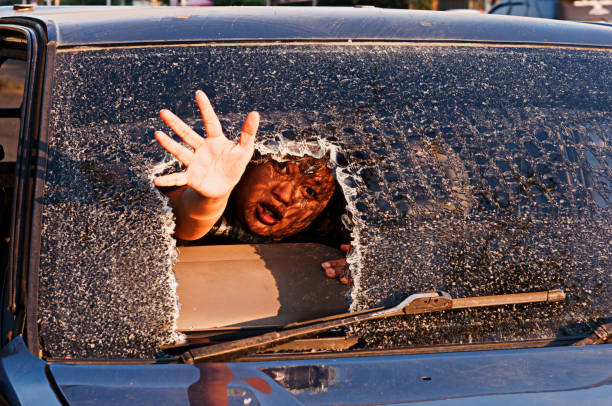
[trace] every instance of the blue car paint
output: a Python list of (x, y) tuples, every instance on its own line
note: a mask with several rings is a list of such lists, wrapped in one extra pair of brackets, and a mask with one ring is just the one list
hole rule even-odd
[(21, 335), (6, 345), (0, 352), (0, 391), (11, 404), (30, 405), (61, 405), (61, 404), (51, 386), (45, 372), (46, 362), (36, 357), (27, 349)]
[[(243, 404), (245, 399), (251, 399), (251, 404), (272, 405), (306, 404), (311, 405), (343, 404), (395, 404), (445, 401), (456, 405), (479, 404), (576, 404), (587, 398), (590, 404), (608, 405), (612, 395), (612, 345), (486, 351), (455, 353), (337, 358), (310, 360), (228, 363), (205, 363), (193, 365), (116, 365), (55, 363), (50, 365), (50, 371), (70, 404), (82, 404), (96, 400), (96, 404), (123, 405), (155, 403), (181, 405), (214, 404), (209, 396), (212, 387), (220, 381), (217, 371), (227, 368), (231, 381), (219, 388), (228, 394), (227, 403), (232, 404)], [(273, 379), (270, 369), (276, 371), (278, 376), (290, 376), (292, 369), (309, 368), (308, 373), (292, 380)], [(324, 370), (327, 380), (308, 381), (318, 370)]]
[[(168, 364), (146, 365), (116, 365), (54, 363), (50, 365), (50, 369), (59, 386), (61, 391), (70, 404), (83, 404), (95, 400), (97, 404), (120, 405), (144, 404), (185, 405), (218, 404), (219, 399), (213, 393), (219, 389), (228, 396), (228, 400), (232, 405), (236, 400), (240, 404), (244, 404), (243, 398), (257, 399), (262, 404), (301, 405), (293, 396), (254, 366), (263, 364), (239, 363), (230, 364), (212, 363), (193, 365), (172, 365)], [(223, 370), (227, 370), (227, 374), (223, 374)]]
[[(183, 8), (107, 7), (88, 6), (67, 8), (38, 6), (30, 12), (15, 11), (8, 7), (0, 7), (0, 18), (28, 18), (37, 20), (44, 24), (49, 41), (56, 43), (58, 47), (146, 43), (150, 44), (209, 41), (278, 40), (346, 40), (471, 41), (501, 43), (536, 43), (609, 46), (610, 33), (604, 28), (590, 25), (557, 21), (535, 24), (533, 20), (509, 17), (460, 14), (415, 10), (372, 9), (368, 10), (343, 7), (278, 7), (273, 9), (264, 7), (216, 7), (212, 8), (190, 7), (187, 13)], [(541, 1), (528, 9), (548, 11), (556, 1)], [(507, 14), (500, 10), (499, 14)]]

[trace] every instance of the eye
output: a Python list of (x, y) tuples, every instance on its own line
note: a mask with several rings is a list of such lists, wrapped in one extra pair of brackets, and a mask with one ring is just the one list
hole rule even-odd
[(317, 195), (316, 191), (313, 189), (305, 185), (304, 190), (305, 193), (309, 198), (316, 199)]
[(287, 163), (285, 162), (272, 161), (274, 162), (275, 169), (276, 167), (277, 172), (284, 174), (286, 173), (287, 169)]

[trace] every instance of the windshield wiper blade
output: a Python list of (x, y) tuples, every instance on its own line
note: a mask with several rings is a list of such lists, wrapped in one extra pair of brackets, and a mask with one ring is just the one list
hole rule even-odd
[(388, 308), (377, 308), (363, 311), (332, 316), (301, 323), (295, 323), (287, 326), (282, 330), (228, 342), (190, 349), (182, 354), (180, 358), (182, 362), (192, 364), (199, 361), (226, 360), (255, 350), (259, 350), (288, 341), (292, 339), (314, 334), (364, 321), (410, 314), (418, 314), (443, 311), (447, 310), (543, 302), (557, 302), (565, 300), (565, 293), (559, 289), (547, 291), (490, 296), (458, 298), (452, 298), (447, 292), (437, 291), (418, 293), (411, 295), (395, 306)]

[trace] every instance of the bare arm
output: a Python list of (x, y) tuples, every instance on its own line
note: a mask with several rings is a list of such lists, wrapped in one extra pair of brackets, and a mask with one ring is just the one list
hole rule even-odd
[(167, 194), (173, 205), (176, 218), (175, 236), (185, 240), (193, 240), (204, 236), (221, 216), (225, 209), (231, 192), (239, 181), (254, 151), (254, 141), (259, 122), (259, 113), (253, 112), (248, 114), (243, 124), (239, 142), (235, 143), (227, 139), (223, 133), (220, 123), (207, 97), (202, 91), (197, 91), (196, 100), (204, 122), (207, 138), (202, 138), (179, 118), (168, 110), (161, 110), (160, 117), (192, 150), (176, 142), (163, 132), (157, 130), (155, 137), (159, 144), (186, 166), (184, 171), (154, 178), (154, 184), (158, 186), (184, 186)]

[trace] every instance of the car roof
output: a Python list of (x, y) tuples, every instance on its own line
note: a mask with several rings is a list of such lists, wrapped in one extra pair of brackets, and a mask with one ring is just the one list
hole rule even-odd
[(612, 28), (596, 25), (539, 19), (427, 11), (340, 7), (333, 8), (319, 7), (67, 7), (50, 7), (36, 6), (29, 10), (18, 11), (11, 7), (0, 7), (0, 22), (21, 22), (25, 19), (36, 20), (45, 26), (49, 41), (55, 41), (58, 46), (74, 46), (177, 42), (269, 40), (335, 40), (446, 41), (577, 45), (586, 46), (612, 46)]

